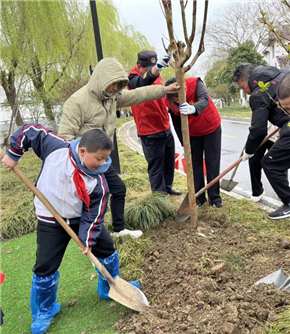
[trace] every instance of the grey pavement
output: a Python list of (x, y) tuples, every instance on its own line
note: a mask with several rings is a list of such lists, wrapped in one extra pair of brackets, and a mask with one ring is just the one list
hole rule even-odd
[[(239, 157), (245, 144), (250, 124), (250, 118), (227, 117), (222, 117), (222, 129), (223, 133), (222, 138), (221, 168), (221, 172), (234, 163)], [(236, 198), (250, 198), (251, 194), (251, 189), (249, 169), (247, 161), (239, 164), (234, 180), (239, 184), (230, 192), (220, 190), (224, 193)], [(144, 156), (140, 140), (137, 135), (135, 123), (132, 118), (132, 121), (125, 124), (119, 129), (119, 139), (133, 150), (137, 151), (140, 154)], [(282, 205), (282, 203), (273, 190), (265, 176), (263, 174), (262, 179), (265, 191), (265, 194), (259, 204), (264, 210), (271, 211)], [(183, 152), (183, 148), (180, 143), (172, 126), (173, 133), (175, 138), (176, 148), (176, 152), (179, 153)], [(225, 179), (230, 179), (232, 171), (222, 177)], [(182, 166), (178, 172), (184, 175), (182, 168)]]

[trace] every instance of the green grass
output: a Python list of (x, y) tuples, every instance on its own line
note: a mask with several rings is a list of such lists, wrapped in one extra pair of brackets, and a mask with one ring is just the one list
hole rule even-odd
[(219, 106), (217, 107), (219, 112), (221, 116), (225, 116), (244, 117), (251, 118), (252, 114), (252, 112), (250, 108), (249, 107), (247, 108), (243, 107), (239, 102), (232, 102), (230, 106), (224, 105), (224, 108), (219, 108)]
[[(90, 261), (82, 254), (72, 240), (68, 247), (66, 254), (59, 270), (60, 274), (60, 281), (58, 291), (58, 300), (62, 305), (62, 311), (55, 319), (48, 333), (59, 334), (78, 334), (82, 332), (89, 333), (111, 334), (114, 333), (113, 325), (122, 315), (127, 312), (126, 308), (112, 301), (108, 301), (100, 300), (97, 294), (97, 275), (91, 280), (92, 275), (96, 273)], [(20, 238), (2, 243), (1, 258), (2, 258), (1, 269), (6, 275), (5, 281), (2, 286), (1, 303), (3, 310), (5, 314), (4, 319), (5, 323), (1, 328), (1, 334), (30, 333), (31, 316), (29, 303), (32, 274), (31, 270), (35, 259), (36, 243), (35, 241), (36, 233), (31, 233)], [(75, 305), (70, 307), (69, 302), (76, 301)]]
[[(112, 301), (100, 300), (97, 294), (97, 278), (95, 270), (88, 259), (82, 255), (75, 243), (71, 240), (60, 268), (60, 280), (58, 294), (58, 300), (62, 305), (62, 311), (56, 318), (47, 334), (79, 334), (83, 332), (87, 334), (111, 334), (115, 333), (113, 325), (130, 311), (126, 308)], [(6, 278), (1, 288), (1, 304), (5, 314), (4, 324), (1, 328), (1, 334), (30, 333), (31, 316), (29, 303), (32, 269), (35, 260), (36, 242), (36, 232), (31, 232), (20, 237), (1, 242), (1, 271), (6, 274)], [(265, 212), (259, 210), (257, 205), (247, 200), (239, 201), (230, 197), (223, 196), (224, 206), (219, 210), (206, 206), (198, 208), (198, 218), (204, 220), (213, 220), (227, 224), (244, 225), (256, 232), (258, 237), (266, 242), (271, 238), (283, 237), (289, 233), (289, 222), (285, 220), (275, 222), (266, 218)], [(32, 205), (32, 196), (15, 174), (1, 170), (2, 174), (1, 188), (2, 192), (2, 225), (4, 220), (7, 229), (11, 235), (19, 230), (21, 234), (35, 229), (35, 221)], [(121, 163), (122, 177), (127, 184), (128, 190), (126, 205), (137, 203), (143, 200), (145, 195), (150, 194), (150, 186), (148, 181), (147, 166), (145, 159), (131, 150), (118, 140), (120, 159)], [(143, 279), (146, 274), (142, 270), (142, 266), (146, 252), (151, 243), (150, 230), (140, 239), (136, 240), (128, 238), (116, 239), (116, 247), (119, 253), (122, 277), (127, 280)], [(22, 171), (35, 183), (41, 164), (34, 154), (29, 152), (25, 155), (20, 164)], [(289, 311), (285, 313), (265, 331), (265, 334), (280, 334), (289, 331), (290, 322)], [(223, 259), (232, 270), (242, 269), (243, 263), (238, 255), (232, 250), (223, 254)], [(174, 187), (186, 192), (186, 178), (176, 172), (174, 183)], [(180, 198), (173, 196), (168, 199), (175, 208), (179, 206)], [(105, 219), (109, 229), (111, 229), (111, 215), (107, 212)], [(131, 119), (117, 119), (118, 127)], [(206, 261), (200, 261), (204, 271), (209, 270)], [(75, 306), (68, 306), (71, 301), (76, 301)]]
[(269, 330), (268, 328), (267, 334), (289, 334), (290, 332), (290, 320), (289, 322), (290, 316), (290, 309), (283, 313), (278, 317), (277, 321), (271, 324)]
[(233, 250), (227, 250), (226, 252), (222, 253), (220, 257), (223, 262), (224, 262), (231, 272), (233, 272), (244, 267), (245, 265), (245, 263), (242, 258), (240, 254), (239, 254)]

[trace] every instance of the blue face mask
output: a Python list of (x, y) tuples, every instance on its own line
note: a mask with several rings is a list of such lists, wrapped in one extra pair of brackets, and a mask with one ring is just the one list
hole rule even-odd
[(103, 173), (107, 171), (111, 164), (111, 159), (109, 156), (106, 160), (104, 164), (100, 167), (93, 171), (88, 170), (83, 161), (83, 158), (78, 156), (77, 150), (79, 142), (80, 142), (81, 138), (79, 138), (71, 142), (71, 146), (70, 148), (72, 156), (75, 161), (77, 167), (87, 174), (93, 176)]

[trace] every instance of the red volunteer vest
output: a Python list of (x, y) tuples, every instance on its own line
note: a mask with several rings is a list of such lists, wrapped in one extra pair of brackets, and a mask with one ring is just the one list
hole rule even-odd
[[(141, 135), (149, 135), (165, 131), (170, 127), (169, 115), (167, 110), (166, 101), (166, 97), (163, 98), (142, 103), (132, 106), (131, 108), (136, 125), (138, 134)], [(151, 85), (163, 85), (163, 79), (159, 76)], [(135, 67), (128, 75), (134, 74), (141, 75)]]
[[(209, 105), (201, 112), (199, 116), (189, 115), (188, 118), (189, 128), (189, 132), (190, 136), (203, 136), (211, 133), (217, 129), (221, 122), (221, 119), (217, 109), (210, 96), (209, 97)], [(195, 78), (191, 78), (185, 79), (186, 89), (187, 87), (186, 94), (186, 101), (192, 106), (197, 100), (195, 95), (197, 83), (200, 77)], [(179, 108), (175, 103), (169, 102), (166, 98), (166, 104), (174, 114), (180, 116)]]

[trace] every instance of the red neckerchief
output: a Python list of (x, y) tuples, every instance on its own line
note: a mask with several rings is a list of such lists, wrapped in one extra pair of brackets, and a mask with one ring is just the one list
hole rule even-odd
[(73, 166), (75, 169), (73, 176), (73, 179), (76, 187), (76, 191), (80, 199), (87, 205), (88, 209), (89, 213), (90, 211), (89, 207), (90, 203), (90, 198), (87, 192), (86, 188), (85, 183), (80, 174), (85, 175), (76, 165), (72, 158), (70, 149), (69, 152), (69, 156)]

